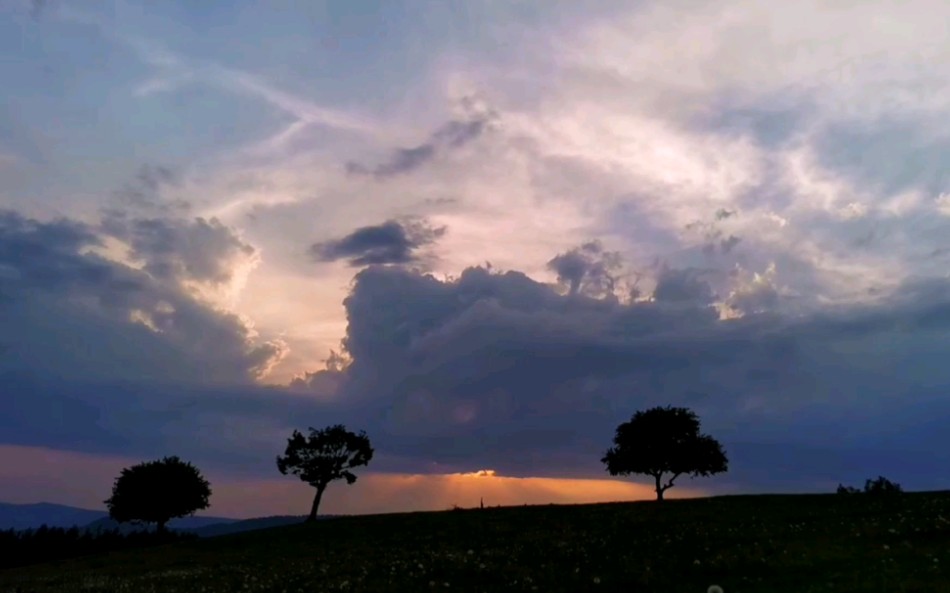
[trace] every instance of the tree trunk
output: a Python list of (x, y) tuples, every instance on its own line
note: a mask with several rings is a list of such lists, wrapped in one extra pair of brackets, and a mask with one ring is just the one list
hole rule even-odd
[(657, 496), (657, 501), (663, 501), (663, 495), (665, 488), (661, 484), (661, 473), (654, 476), (656, 485), (655, 489)]
[(305, 522), (312, 522), (316, 520), (318, 510), (325, 487), (317, 487), (315, 496), (314, 497), (310, 513)]
[(168, 520), (164, 519), (165, 520), (158, 520), (156, 530), (157, 534), (162, 534), (166, 533), (166, 524)]

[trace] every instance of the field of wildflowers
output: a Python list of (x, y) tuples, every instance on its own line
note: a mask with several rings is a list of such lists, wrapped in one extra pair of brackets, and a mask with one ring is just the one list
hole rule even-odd
[(185, 592), (189, 593), (362, 591), (397, 592), (625, 592), (702, 593), (719, 588), (725, 593), (888, 592), (950, 592), (950, 492), (908, 493), (894, 500), (873, 500), (862, 496), (812, 495), (727, 496), (702, 499), (583, 505), (511, 507), (337, 518), (312, 524), (278, 528), (0, 571), (0, 593)]

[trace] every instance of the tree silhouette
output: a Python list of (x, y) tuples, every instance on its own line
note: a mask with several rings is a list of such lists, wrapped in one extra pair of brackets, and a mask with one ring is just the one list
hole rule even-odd
[(311, 428), (309, 438), (295, 430), (289, 439), (284, 456), (277, 456), (277, 466), (282, 475), (293, 474), (316, 489), (310, 513), (306, 522), (315, 521), (324, 490), (332, 481), (345, 478), (348, 484), (352, 484), (358, 479), (349, 469), (367, 465), (372, 458), (374, 452), (364, 431), (357, 434), (347, 431), (344, 425), (338, 424), (319, 430)]
[[(720, 443), (713, 438), (699, 433), (700, 423), (695, 413), (686, 408), (666, 406), (636, 412), (630, 421), (618, 425), (613, 441), (615, 446), (609, 449), (601, 460), (611, 475), (641, 474), (654, 477), (657, 500), (662, 501), (664, 492), (674, 485), (674, 481), (681, 475), (706, 476), (727, 471), (728, 461)], [(663, 474), (672, 474), (664, 485)]]
[(164, 533), (167, 522), (171, 519), (185, 516), (208, 507), (211, 491), (209, 482), (203, 478), (198, 469), (189, 463), (184, 462), (176, 456), (172, 456), (123, 469), (113, 486), (112, 496), (105, 501), (111, 518), (119, 522), (156, 523), (158, 533)]

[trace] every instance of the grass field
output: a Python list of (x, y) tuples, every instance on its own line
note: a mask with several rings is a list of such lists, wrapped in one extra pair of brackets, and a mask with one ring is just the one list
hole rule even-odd
[(701, 499), (582, 505), (514, 507), (337, 518), (312, 525), (295, 525), (58, 563), (0, 571), (0, 592), (212, 592), (265, 591), (310, 593), (322, 591), (473, 592), (528, 591), (551, 592), (706, 592), (710, 585), (719, 585), (726, 592), (950, 592), (950, 491), (905, 494), (898, 503), (880, 503), (859, 496), (811, 495), (730, 496)]

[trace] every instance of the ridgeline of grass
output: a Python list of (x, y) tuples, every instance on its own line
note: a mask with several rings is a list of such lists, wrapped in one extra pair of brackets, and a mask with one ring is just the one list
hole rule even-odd
[(0, 593), (183, 592), (194, 593), (264, 591), (313, 593), (321, 591), (426, 592), (499, 592), (508, 591), (705, 593), (710, 585), (720, 585), (726, 593), (887, 592), (950, 592), (950, 491), (906, 493), (895, 501), (876, 501), (864, 495), (766, 495), (582, 505), (512, 507), (436, 512), (343, 517), (310, 525), (294, 525), (158, 547), (0, 571)]

